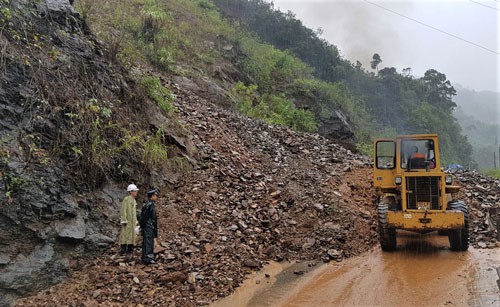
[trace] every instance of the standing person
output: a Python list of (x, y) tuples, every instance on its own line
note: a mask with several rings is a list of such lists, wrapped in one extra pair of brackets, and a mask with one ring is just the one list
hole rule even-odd
[(155, 204), (158, 198), (158, 189), (154, 189), (147, 192), (148, 199), (141, 210), (140, 225), (143, 237), (142, 248), (142, 257), (141, 259), (143, 264), (154, 264), (155, 262), (154, 251), (155, 241), (158, 236), (157, 219)]
[(425, 158), (425, 155), (424, 154), (419, 152), (419, 150), (417, 146), (413, 146), (412, 149), (413, 152), (412, 153), (410, 158), (412, 159), (419, 158)]
[(120, 253), (123, 254), (128, 253), (132, 253), (135, 243), (136, 238), (135, 227), (137, 223), (137, 217), (136, 208), (137, 204), (135, 199), (139, 190), (135, 184), (130, 184), (127, 188), (129, 195), (125, 197), (121, 204), (120, 215), (120, 223), (121, 227), (120, 232), (119, 243), (121, 248)]

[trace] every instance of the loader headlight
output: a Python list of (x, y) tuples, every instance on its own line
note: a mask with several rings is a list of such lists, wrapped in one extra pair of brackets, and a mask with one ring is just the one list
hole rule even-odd
[(445, 182), (447, 185), (452, 184), (453, 179), (451, 175), (447, 175), (446, 177), (445, 175)]
[(395, 184), (397, 185), (401, 185), (402, 181), (402, 178), (400, 176), (396, 176), (395, 179)]

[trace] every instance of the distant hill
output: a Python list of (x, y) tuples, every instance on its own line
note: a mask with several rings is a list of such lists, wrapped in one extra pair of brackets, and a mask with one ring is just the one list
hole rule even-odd
[(463, 88), (459, 84), (454, 86), (457, 91), (457, 95), (455, 96), (454, 100), (464, 113), (477, 119), (484, 123), (500, 125), (500, 93), (489, 91), (476, 91)]
[(463, 131), (466, 135), (473, 148), (473, 159), (477, 162), (479, 169), (490, 169), (494, 168), (494, 157), (496, 157), (497, 167), (500, 167), (500, 154), (499, 150), (500, 144), (500, 93), (488, 91), (475, 91), (466, 89), (460, 86), (456, 86), (457, 90), (457, 95), (454, 99), (458, 106), (454, 113)]

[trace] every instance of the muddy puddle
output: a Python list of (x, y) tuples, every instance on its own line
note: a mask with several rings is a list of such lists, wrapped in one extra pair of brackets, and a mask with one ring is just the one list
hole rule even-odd
[(309, 262), (299, 263), (271, 263), (263, 270), (255, 274), (249, 279), (232, 295), (213, 304), (214, 307), (238, 306), (286, 306), (291, 307), (316, 306), (500, 306), (500, 292), (497, 283), (498, 276), (497, 267), (500, 272), (500, 249), (491, 250), (478, 250), (471, 248), (466, 252), (450, 252), (447, 237), (433, 234), (423, 236), (403, 233), (398, 235), (398, 251), (388, 253), (376, 248), (360, 256), (341, 262), (315, 265)]

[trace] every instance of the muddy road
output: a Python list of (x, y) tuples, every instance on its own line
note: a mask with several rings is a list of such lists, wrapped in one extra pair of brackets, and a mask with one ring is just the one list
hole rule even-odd
[(213, 304), (214, 307), (235, 306), (286, 306), (290, 307), (315, 306), (500, 306), (500, 293), (497, 283), (497, 267), (500, 271), (500, 249), (479, 250), (471, 248), (466, 252), (450, 252), (447, 237), (434, 234), (422, 236), (409, 233), (401, 233), (398, 237), (398, 252), (384, 253), (377, 247), (360, 256), (340, 262), (314, 266), (309, 263), (287, 264), (272, 263), (244, 283), (233, 295)]

